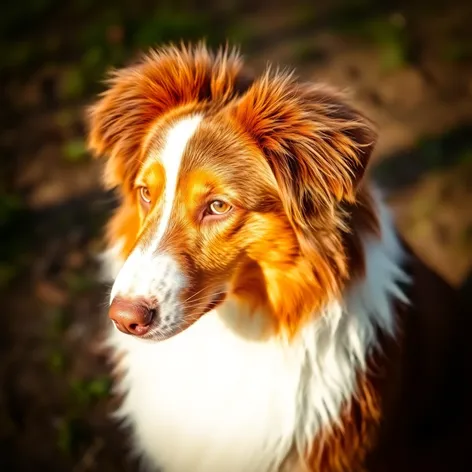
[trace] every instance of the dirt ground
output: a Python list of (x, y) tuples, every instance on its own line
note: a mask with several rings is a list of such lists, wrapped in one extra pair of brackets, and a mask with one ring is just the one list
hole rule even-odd
[(240, 44), (251, 66), (258, 70), (269, 60), (296, 67), (304, 78), (328, 82), (351, 91), (360, 105), (379, 125), (380, 140), (372, 168), (373, 177), (383, 186), (394, 211), (400, 231), (424, 259), (453, 285), (460, 286), (471, 270), (472, 255), (472, 3), (454, 0), (441, 7), (441, 2), (388, 2), (382, 5), (362, 0), (322, 2), (316, 8), (309, 2), (274, 2), (249, 13), (247, 6), (236, 9), (234, 2), (223, 2), (207, 17), (201, 15), (200, 2), (192, 2), (186, 14), (166, 9), (149, 14), (150, 2), (137, 2), (132, 9), (127, 2), (105, 2), (99, 11), (87, 0), (59, 7), (55, 1), (29, 2), (31, 14), (23, 19), (19, 2), (0, 23), (5, 33), (2, 39), (0, 141), (2, 159), (0, 197), (0, 289), (2, 293), (4, 329), (0, 330), (0, 471), (99, 472), (136, 470), (136, 463), (128, 457), (126, 440), (110, 418), (114, 405), (106, 358), (101, 349), (107, 286), (100, 282), (97, 273), (103, 223), (114, 203), (113, 195), (102, 192), (99, 182), (101, 163), (92, 161), (84, 149), (83, 108), (100, 89), (100, 80), (106, 67), (126, 62), (139, 48), (168, 39), (214, 35), (213, 42), (227, 36)]

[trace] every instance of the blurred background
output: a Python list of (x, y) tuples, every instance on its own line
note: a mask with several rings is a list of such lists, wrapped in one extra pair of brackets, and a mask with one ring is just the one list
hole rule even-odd
[(125, 456), (125, 442), (108, 416), (112, 408), (107, 364), (98, 342), (104, 318), (105, 287), (98, 281), (96, 254), (101, 248), (102, 227), (114, 200), (99, 188), (101, 162), (92, 161), (84, 146), (83, 110), (102, 88), (105, 70), (128, 63), (143, 49), (170, 40), (206, 38), (214, 46), (228, 40), (240, 45), (248, 61), (257, 71), (269, 61), (296, 67), (303, 78), (324, 81), (351, 90), (364, 111), (379, 124), (380, 140), (371, 172), (387, 191), (401, 232), (427, 263), (455, 287), (463, 284), (472, 264), (472, 2), (468, 0), (322, 0), (301, 1), (249, 0), (189, 0), (185, 1), (117, 0), (15, 0), (2, 5), (0, 19), (0, 230), (0, 287), (2, 303), (0, 342), (0, 469), (4, 471), (32, 471), (113, 472), (134, 470), (134, 465)]

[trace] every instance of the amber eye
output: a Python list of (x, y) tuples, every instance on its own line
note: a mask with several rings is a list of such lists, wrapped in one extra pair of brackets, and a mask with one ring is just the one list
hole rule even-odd
[(222, 215), (228, 212), (232, 207), (227, 203), (223, 201), (219, 200), (214, 200), (209, 206), (209, 213), (215, 215)]
[(139, 194), (142, 201), (147, 204), (151, 203), (151, 195), (149, 189), (146, 187), (140, 187), (139, 190)]

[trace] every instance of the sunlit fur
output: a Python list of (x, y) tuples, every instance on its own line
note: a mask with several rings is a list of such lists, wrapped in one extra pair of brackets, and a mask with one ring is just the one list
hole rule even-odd
[[(362, 179), (377, 136), (371, 124), (341, 94), (325, 86), (300, 82), (292, 74), (270, 69), (254, 80), (246, 77), (239, 53), (225, 49), (213, 54), (202, 45), (191, 47), (166, 47), (150, 53), (140, 63), (114, 73), (106, 91), (90, 112), (90, 149), (107, 157), (104, 183), (119, 190), (122, 202), (108, 225), (105, 268), (114, 282), (111, 297), (147, 297), (158, 301), (161, 317), (144, 340), (112, 330), (109, 343), (120, 357), (120, 369), (125, 373), (118, 386), (125, 397), (119, 415), (133, 426), (136, 445), (153, 467), (162, 467), (164, 472), (208, 472), (321, 471), (358, 470), (374, 442), (381, 415), (381, 399), (375, 381), (375, 356), (382, 352), (382, 338), (395, 336), (396, 322), (391, 302), (402, 297), (398, 284), (405, 278), (400, 269), (401, 253), (388, 215), (378, 194)], [(206, 214), (212, 200), (228, 201), (232, 209), (222, 217)], [(150, 203), (140, 199), (140, 187), (149, 190)]]

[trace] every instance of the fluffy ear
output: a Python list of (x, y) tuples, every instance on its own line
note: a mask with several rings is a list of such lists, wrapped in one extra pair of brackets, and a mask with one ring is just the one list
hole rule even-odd
[(357, 186), (362, 178), (377, 138), (373, 125), (358, 111), (349, 104), (341, 94), (327, 87), (305, 83), (298, 83), (290, 73), (269, 73), (253, 84), (237, 105), (234, 111), (236, 118), (253, 138), (266, 156), (277, 180), (285, 209), (295, 226), (309, 228), (312, 224), (311, 217), (325, 210), (333, 212), (333, 204), (344, 202), (355, 202)]
[(89, 130), (88, 145), (93, 154), (98, 156), (105, 155), (108, 159), (105, 174), (105, 182), (110, 188), (130, 181), (139, 166), (144, 139), (151, 126), (161, 116), (174, 107), (215, 101), (223, 104), (237, 94), (240, 77), (241, 61), (236, 50), (221, 49), (215, 54), (209, 52), (203, 43), (193, 47), (169, 46), (153, 51), (142, 59), (138, 64), (113, 72), (108, 82), (108, 88), (101, 96), (98, 102), (89, 109), (88, 116)]

